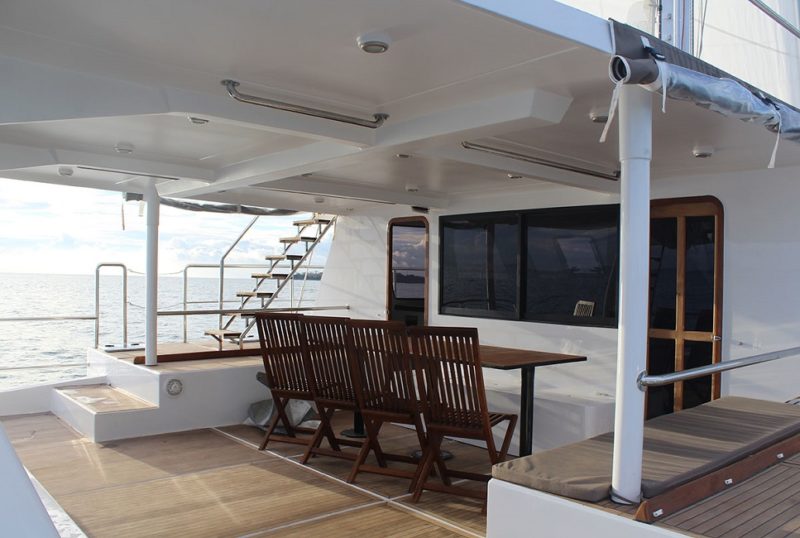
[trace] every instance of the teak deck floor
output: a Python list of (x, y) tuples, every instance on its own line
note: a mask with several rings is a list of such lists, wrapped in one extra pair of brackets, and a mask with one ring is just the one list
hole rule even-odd
[[(409, 503), (408, 480), (362, 473), (354, 486), (344, 483), (351, 462), (319, 456), (308, 467), (298, 464), (299, 446), (276, 443), (263, 453), (255, 450), (262, 433), (254, 428), (241, 426), (185, 432), (96, 444), (83, 438), (51, 414), (0, 418), (22, 462), (89, 537), (170, 536), (214, 537), (229, 536), (312, 536), (341, 537), (352, 536), (419, 537), (484, 536), (485, 522), (481, 502), (427, 491), (418, 504)], [(488, 455), (483, 449), (448, 441), (446, 448), (455, 454), (453, 468), (489, 471)], [(414, 432), (387, 424), (381, 438), (386, 451), (402, 453), (414, 447)], [(337, 431), (348, 427), (353, 417), (343, 413), (334, 417)]]

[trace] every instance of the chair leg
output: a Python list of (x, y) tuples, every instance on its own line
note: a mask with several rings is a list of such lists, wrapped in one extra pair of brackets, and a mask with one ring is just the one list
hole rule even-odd
[[(332, 428), (331, 420), (335, 411), (333, 408), (326, 410), (317, 404), (320, 421), (319, 429), (328, 441), (332, 449), (337, 451), (341, 450), (339, 443)], [(318, 447), (321, 442), (321, 437), (317, 445)]]
[(287, 436), (291, 437), (295, 437), (294, 429), (286, 413), (285, 406), (289, 403), (289, 398), (283, 399), (279, 397), (275, 397), (274, 402), (277, 415), (284, 426)]
[(318, 406), (320, 414), (321, 423), (312, 437), (301, 460), (301, 464), (307, 464), (315, 449), (319, 447), (322, 441), (323, 434), (327, 436), (327, 432), (330, 428), (328, 420), (328, 413), (332, 414), (334, 410), (326, 410)]
[(509, 423), (499, 456), (498, 461), (493, 463), (505, 461), (510, 444), (512, 439), (516, 424), (517, 420), (517, 415), (511, 415), (509, 419)]
[(258, 449), (259, 451), (264, 451), (276, 426), (279, 418), (279, 414), (275, 413), (271, 420), (266, 432), (263, 440)]
[(373, 432), (373, 425), (371, 419), (364, 417), (364, 424), (367, 437), (364, 441), (360, 449), (356, 459), (347, 478), (347, 483), (354, 483), (360, 468), (365, 462), (368, 456), (370, 449), (374, 449), (373, 439), (377, 445), (377, 430)]
[(412, 502), (417, 503), (423, 491), (425, 484), (430, 473), (433, 461), (438, 458), (438, 453), (441, 443), (442, 438), (441, 434), (429, 434), (429, 442), (422, 460), (418, 469), (417, 474), (414, 480), (415, 488), (412, 498)]
[[(365, 427), (368, 437), (365, 443), (370, 445), (375, 455), (379, 466), (383, 468), (387, 467), (386, 459), (383, 451), (378, 439), (380, 430), (383, 425), (382, 421), (370, 425), (365, 419)], [(370, 427), (374, 428), (374, 430), (370, 432)]]

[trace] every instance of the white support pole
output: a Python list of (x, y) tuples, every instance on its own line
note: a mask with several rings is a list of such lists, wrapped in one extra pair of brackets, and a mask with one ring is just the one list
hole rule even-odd
[(619, 502), (636, 502), (640, 499), (644, 416), (644, 392), (638, 388), (637, 378), (646, 368), (649, 279), (650, 172), (650, 163), (652, 155), (652, 94), (636, 85), (626, 85), (621, 88), (619, 103), (619, 150), (621, 165), (620, 253), (618, 347), (616, 386), (615, 426), (612, 478), (612, 498)]
[(154, 182), (150, 182), (145, 189), (144, 198), (147, 205), (146, 263), (146, 292), (145, 307), (146, 311), (145, 328), (145, 365), (154, 367), (157, 363), (157, 325), (158, 273), (158, 234), (160, 202), (157, 190)]

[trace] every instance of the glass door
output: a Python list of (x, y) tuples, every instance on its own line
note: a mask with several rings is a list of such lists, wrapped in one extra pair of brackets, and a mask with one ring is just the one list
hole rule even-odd
[(397, 218), (389, 222), (388, 239), (388, 278), (387, 303), (388, 319), (402, 321), (409, 325), (424, 325), (426, 320), (427, 278), (428, 254), (428, 224), (426, 219), (422, 217)]
[[(654, 201), (651, 211), (649, 336), (648, 347), (648, 373), (658, 375), (715, 363), (721, 359), (722, 235), (723, 212), (720, 202), (712, 197)], [(646, 417), (650, 418), (695, 406), (719, 397), (720, 391), (718, 374), (665, 386), (648, 388)]]

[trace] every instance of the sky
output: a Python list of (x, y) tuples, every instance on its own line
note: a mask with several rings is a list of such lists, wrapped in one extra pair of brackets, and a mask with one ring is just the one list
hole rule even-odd
[[(105, 262), (125, 263), (132, 270), (143, 272), (145, 264), (146, 217), (140, 214), (139, 202), (122, 203), (122, 193), (91, 189), (14, 180), (0, 178), (0, 272), (25, 273), (93, 274), (98, 263)], [(253, 217), (246, 215), (227, 215), (188, 211), (162, 206), (159, 233), (159, 274), (181, 272), (187, 263), (216, 263)], [(265, 255), (278, 252), (279, 238), (296, 234), (296, 229), (291, 223), (302, 216), (262, 217), (227, 259), (227, 263), (263, 263)], [(325, 261), (325, 244), (315, 251), (314, 263)], [(122, 229), (122, 211), (127, 229)]]

